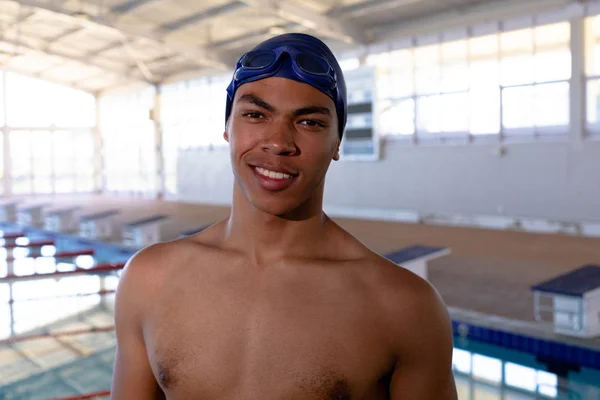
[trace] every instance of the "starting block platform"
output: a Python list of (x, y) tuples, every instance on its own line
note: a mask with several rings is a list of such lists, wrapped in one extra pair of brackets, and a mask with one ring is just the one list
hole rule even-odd
[(428, 278), (428, 270), (427, 266), (428, 262), (434, 259), (448, 255), (452, 252), (449, 248), (420, 245), (414, 245), (385, 255), (386, 258), (398, 265), (409, 270), (414, 273), (427, 280)]
[(585, 265), (575, 270), (530, 287), (534, 295), (534, 316), (537, 322), (551, 322), (556, 333), (577, 337), (590, 338), (600, 336), (600, 265)]

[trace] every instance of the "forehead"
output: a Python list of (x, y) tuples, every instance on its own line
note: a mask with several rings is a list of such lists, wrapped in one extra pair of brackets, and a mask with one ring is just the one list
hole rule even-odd
[(293, 109), (308, 106), (318, 106), (330, 108), (333, 116), (335, 113), (335, 104), (331, 98), (319, 90), (308, 84), (290, 79), (279, 77), (270, 77), (267, 78), (243, 84), (237, 90), (234, 99), (234, 104), (243, 94), (252, 94), (259, 97), (266, 102), (279, 108), (288, 108)]

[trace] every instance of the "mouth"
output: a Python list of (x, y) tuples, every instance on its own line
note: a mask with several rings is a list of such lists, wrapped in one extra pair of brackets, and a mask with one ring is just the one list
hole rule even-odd
[(265, 177), (272, 179), (288, 179), (294, 177), (294, 175), (293, 174), (281, 171), (276, 171), (261, 167), (256, 166), (254, 168), (257, 173)]
[(291, 173), (290, 171), (269, 169), (257, 166), (251, 166), (254, 172), (255, 177), (262, 188), (268, 191), (280, 191), (289, 187), (294, 181), (298, 174)]

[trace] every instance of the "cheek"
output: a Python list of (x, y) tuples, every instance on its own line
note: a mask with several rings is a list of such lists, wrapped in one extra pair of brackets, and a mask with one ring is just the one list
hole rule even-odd
[(311, 163), (315, 169), (327, 169), (337, 150), (337, 141), (324, 143), (322, 139), (317, 141), (306, 142), (302, 145), (298, 145), (302, 153), (311, 159)]
[(245, 152), (253, 146), (253, 138), (256, 138), (258, 136), (252, 134), (251, 130), (241, 124), (236, 124), (233, 122), (228, 130), (229, 140), (231, 151), (237, 153), (241, 152)]

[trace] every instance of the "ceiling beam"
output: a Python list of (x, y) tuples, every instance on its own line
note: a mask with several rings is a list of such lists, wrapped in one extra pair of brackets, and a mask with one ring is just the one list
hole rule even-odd
[(243, 2), (266, 12), (271, 12), (286, 20), (295, 22), (305, 27), (313, 30), (318, 34), (328, 38), (354, 44), (367, 44), (367, 38), (364, 32), (362, 32), (353, 25), (341, 22), (324, 14), (320, 14), (308, 8), (295, 0), (242, 0)]
[(85, 57), (90, 60), (95, 57), (107, 51), (122, 47), (125, 45), (122, 41), (116, 41), (114, 42), (109, 43), (106, 45), (101, 47), (101, 48), (87, 52)]
[(225, 61), (221, 60), (219, 54), (212, 54), (206, 49), (199, 46), (189, 45), (185, 45), (177, 41), (167, 39), (145, 29), (137, 28), (129, 24), (120, 24), (112, 22), (105, 18), (98, 16), (89, 15), (84, 18), (77, 16), (74, 11), (56, 4), (39, 0), (16, 0), (19, 4), (53, 13), (58, 17), (62, 18), (70, 23), (93, 29), (101, 29), (111, 31), (123, 36), (128, 36), (143, 40), (154, 42), (170, 48), (178, 52), (195, 63), (212, 67), (223, 69), (228, 67)]
[(237, 36), (224, 40), (212, 43), (211, 47), (220, 50), (218, 51), (234, 49), (241, 47), (244, 47), (249, 44), (254, 43), (265, 36), (282, 33), (291, 30), (300, 31), (302, 27), (298, 28), (298, 24), (292, 22), (282, 26), (265, 28), (259, 30), (248, 32), (242, 35)]
[(171, 22), (161, 25), (158, 31), (162, 33), (168, 33), (176, 31), (190, 25), (197, 24), (205, 20), (216, 17), (223, 14), (230, 13), (242, 8), (246, 8), (248, 4), (238, 1), (233, 1), (233, 2), (218, 6), (212, 7)]
[(121, 16), (131, 12), (147, 4), (156, 2), (164, 0), (130, 0), (120, 4), (119, 4), (110, 8), (110, 13)]
[(48, 48), (55, 44), (57, 42), (66, 38), (79, 35), (84, 33), (85, 32), (85, 28), (81, 27), (75, 27), (70, 29), (69, 29), (64, 32), (49, 39), (48, 42), (47, 46)]
[(35, 16), (36, 12), (37, 11), (30, 11), (30, 12), (20, 15), (13, 21), (12, 21), (6, 26), (1, 29), (0, 33), (2, 36), (11, 31), (12, 30), (16, 29), (18, 30), (20, 24)]
[(340, 20), (353, 19), (357, 19), (366, 15), (374, 13), (380, 13), (391, 9), (395, 9), (401, 7), (424, 1), (425, 0), (372, 0), (354, 4), (347, 6), (343, 6), (337, 7), (327, 13), (328, 16)]
[(122, 70), (108, 67), (97, 62), (90, 62), (84, 57), (73, 56), (59, 51), (48, 49), (44, 50), (43, 48), (29, 45), (25, 43), (5, 38), (1, 40), (1, 41), (10, 45), (47, 55), (53, 56), (70, 61), (74, 61), (97, 68), (105, 72), (122, 76), (137, 81), (144, 81), (145, 79), (131, 73), (127, 68), (127, 67)]

